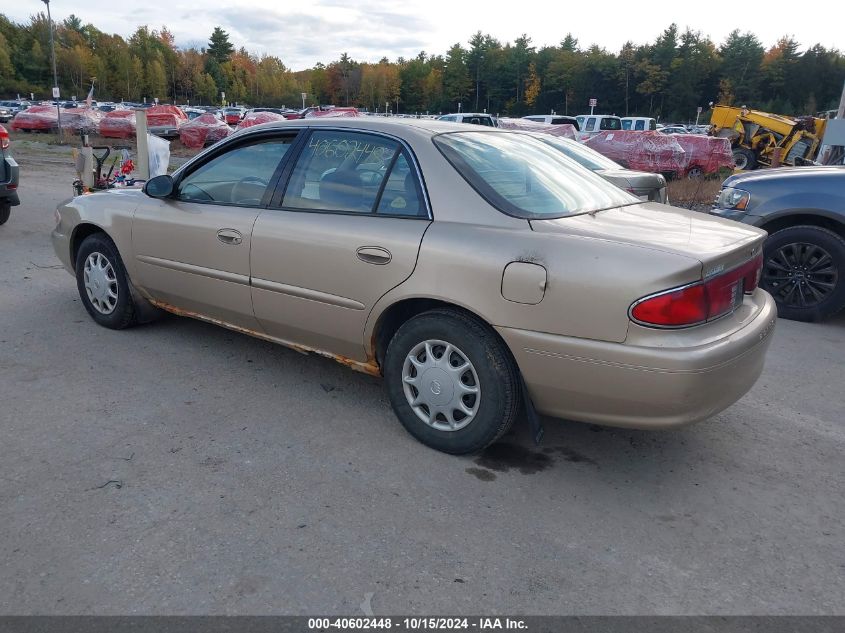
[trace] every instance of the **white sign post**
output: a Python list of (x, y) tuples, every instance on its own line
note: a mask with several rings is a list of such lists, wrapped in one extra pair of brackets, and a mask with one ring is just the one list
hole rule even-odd
[(306, 101), (307, 93), (303, 92), (301, 93), (302, 105), (302, 109), (304, 110), (306, 106)]
[(53, 100), (54, 99), (56, 103), (57, 113), (57, 119), (58, 133), (60, 138), (62, 138), (61, 111), (61, 107), (59, 101), (60, 95), (60, 91), (58, 86), (54, 86), (52, 89)]
[(700, 115), (702, 112), (702, 107), (700, 106), (698, 107), (697, 107), (696, 126), (699, 124), (699, 119)]
[(589, 101), (589, 105), (591, 109), (590, 112), (591, 116), (593, 113), (594, 109), (597, 105), (597, 99), (592, 97)]

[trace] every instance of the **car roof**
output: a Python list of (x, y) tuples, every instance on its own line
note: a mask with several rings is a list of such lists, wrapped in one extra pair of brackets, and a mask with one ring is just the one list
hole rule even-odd
[(386, 117), (327, 117), (325, 118), (311, 118), (271, 122), (247, 128), (243, 131), (295, 128), (307, 127), (312, 128), (347, 128), (356, 130), (382, 132), (402, 137), (410, 135), (422, 135), (433, 136), (437, 134), (463, 131), (489, 133), (507, 133), (513, 131), (487, 127), (480, 127), (476, 125), (426, 119)]
[(488, 117), (492, 118), (493, 115), (486, 113), (464, 112), (459, 112), (455, 113), (448, 113), (441, 116), (461, 116), (482, 117)]

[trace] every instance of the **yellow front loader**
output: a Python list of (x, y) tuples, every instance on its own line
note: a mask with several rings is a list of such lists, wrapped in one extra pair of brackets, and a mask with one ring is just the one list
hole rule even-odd
[(793, 165), (814, 160), (818, 152), (825, 128), (826, 120), (809, 116), (793, 118), (766, 112), (726, 106), (714, 106), (711, 115), (711, 133), (715, 136), (731, 139), (734, 159), (737, 169), (750, 170), (760, 166), (772, 166), (776, 149), (780, 148), (780, 164)]

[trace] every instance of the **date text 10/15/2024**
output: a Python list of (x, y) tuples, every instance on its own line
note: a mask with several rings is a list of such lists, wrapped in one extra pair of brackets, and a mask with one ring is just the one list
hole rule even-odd
[(458, 617), (403, 617), (399, 618), (381, 617), (354, 617), (348, 618), (339, 617), (335, 618), (308, 618), (308, 628), (313, 631), (350, 630), (372, 630), (395, 631), (400, 632), (426, 630), (434, 631), (457, 630), (518, 630), (527, 631), (527, 625), (525, 621), (519, 618), (481, 617), (474, 618)]

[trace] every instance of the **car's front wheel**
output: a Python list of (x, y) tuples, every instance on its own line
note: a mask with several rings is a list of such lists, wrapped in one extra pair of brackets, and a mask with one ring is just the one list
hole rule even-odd
[(389, 398), (398, 418), (409, 433), (428, 446), (451, 454), (462, 454), (480, 451), (503, 435), (517, 418), (520, 399), (520, 380), (515, 364), (503, 342), (488, 325), (459, 310), (444, 308), (429, 311), (415, 317), (403, 324), (389, 343), (385, 359), (384, 375)]
[(100, 233), (89, 236), (83, 241), (77, 254), (75, 266), (78, 290), (83, 304), (91, 317), (100, 325), (113, 329), (122, 329), (134, 325), (137, 321), (135, 306), (127, 280), (125, 269), (116, 247), (108, 237)]
[(845, 239), (822, 226), (794, 226), (776, 232), (767, 239), (764, 248), (764, 263), (760, 285), (771, 294), (777, 303), (779, 316), (789, 319), (803, 321), (819, 321), (831, 316), (845, 307)]

